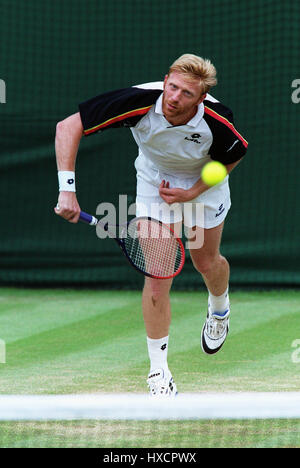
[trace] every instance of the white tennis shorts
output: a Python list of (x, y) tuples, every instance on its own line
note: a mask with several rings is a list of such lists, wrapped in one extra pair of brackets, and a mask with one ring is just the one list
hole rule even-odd
[(148, 168), (147, 173), (138, 170), (137, 166), (136, 216), (149, 216), (159, 220), (167, 224), (183, 221), (184, 225), (190, 228), (197, 226), (208, 229), (215, 227), (222, 223), (225, 219), (231, 205), (230, 192), (228, 180), (228, 176), (219, 184), (209, 189), (195, 199), (185, 203), (175, 203), (170, 205), (163, 201), (159, 194), (159, 186), (162, 180), (169, 181), (170, 188), (179, 187), (184, 189), (188, 189), (194, 184), (196, 180), (170, 175), (157, 171), (153, 175), (151, 167), (150, 173)]

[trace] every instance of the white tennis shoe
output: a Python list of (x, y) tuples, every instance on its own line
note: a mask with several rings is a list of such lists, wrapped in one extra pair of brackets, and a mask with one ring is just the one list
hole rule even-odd
[(155, 398), (166, 397), (175, 397), (177, 393), (177, 388), (170, 371), (165, 371), (162, 369), (157, 369), (149, 373), (148, 377), (147, 382), (150, 392), (150, 396)]
[(208, 312), (206, 320), (202, 329), (201, 340), (201, 346), (203, 351), (207, 354), (215, 354), (220, 350), (224, 343), (226, 339), (227, 335), (229, 331), (229, 323), (230, 307), (223, 313), (210, 311), (210, 305), (208, 305)]

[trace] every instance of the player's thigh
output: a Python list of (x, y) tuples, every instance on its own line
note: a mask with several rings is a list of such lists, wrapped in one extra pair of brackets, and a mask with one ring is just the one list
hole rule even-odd
[(203, 237), (203, 245), (199, 248), (190, 248), (190, 254), (193, 262), (196, 268), (204, 269), (219, 256), (220, 252), (220, 247), (224, 223), (223, 221), (222, 223), (215, 227), (210, 229), (207, 229), (196, 226), (197, 227), (192, 228), (192, 234), (194, 234), (194, 239), (198, 238)]
[[(173, 278), (163, 279), (158, 279), (145, 276), (144, 285), (144, 292), (148, 292), (155, 295), (161, 295), (163, 296), (169, 293), (173, 282)], [(182, 222), (180, 222), (168, 224), (168, 225), (175, 233), (180, 238), (182, 234)]]

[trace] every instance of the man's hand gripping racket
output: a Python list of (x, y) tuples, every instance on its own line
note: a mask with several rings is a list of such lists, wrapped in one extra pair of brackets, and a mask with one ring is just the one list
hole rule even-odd
[[(119, 230), (119, 237), (110, 235), (118, 244), (132, 266), (138, 271), (146, 276), (158, 279), (166, 279), (174, 277), (180, 273), (183, 267), (185, 260), (185, 252), (183, 244), (171, 228), (159, 221), (149, 217), (136, 217), (130, 221)], [(104, 230), (111, 234), (110, 229), (115, 226), (111, 226), (100, 221), (91, 215), (82, 211), (81, 210), (79, 220), (93, 226), (101, 225)]]

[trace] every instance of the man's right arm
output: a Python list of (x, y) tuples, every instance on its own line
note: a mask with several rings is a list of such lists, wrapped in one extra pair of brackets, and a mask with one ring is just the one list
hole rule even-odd
[[(76, 159), (79, 145), (81, 138), (83, 135), (83, 128), (81, 118), (78, 112), (59, 122), (56, 127), (55, 148), (56, 154), (57, 168), (60, 174), (63, 175), (62, 171), (68, 171), (75, 174)], [(75, 223), (78, 221), (80, 210), (75, 191), (64, 190), (60, 189), (58, 200), (58, 208), (54, 208), (54, 212), (70, 222)]]
[(144, 89), (132, 87), (108, 92), (92, 98), (79, 104), (79, 113), (74, 114), (57, 124), (55, 144), (56, 152), (57, 166), (61, 183), (58, 201), (59, 211), (56, 207), (54, 210), (56, 214), (61, 216), (71, 222), (75, 223), (79, 220), (80, 209), (75, 192), (69, 184), (69, 174), (74, 174), (77, 152), (82, 135), (88, 136), (110, 128), (127, 127), (134, 127), (139, 121), (151, 108), (162, 92), (162, 89)]

